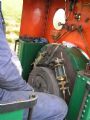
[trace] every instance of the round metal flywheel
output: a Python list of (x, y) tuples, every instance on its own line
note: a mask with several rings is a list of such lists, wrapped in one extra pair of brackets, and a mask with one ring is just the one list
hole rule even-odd
[(31, 86), (32, 84), (32, 87), (36, 90), (34, 91), (43, 92), (54, 94), (58, 96), (60, 95), (59, 88), (56, 80), (54, 74), (52, 70), (46, 67), (35, 67), (32, 71), (29, 76), (28, 82)]

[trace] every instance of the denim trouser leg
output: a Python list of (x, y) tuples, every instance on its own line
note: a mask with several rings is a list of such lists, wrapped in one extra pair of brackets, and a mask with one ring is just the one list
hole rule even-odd
[(56, 96), (48, 94), (42, 93), (36, 93), (38, 94), (38, 98), (37, 103), (33, 109), (32, 118), (32, 120), (63, 120), (66, 115), (67, 111), (67, 106), (63, 99), (60, 98)]
[[(42, 93), (38, 93), (37, 92), (38, 96), (37, 104), (34, 106), (32, 114), (32, 120), (63, 120), (67, 113), (67, 111), (68, 109), (66, 104), (63, 99), (60, 98), (56, 96), (50, 94)], [(27, 120), (28, 112), (28, 110), (25, 110), (24, 115), (24, 119), (22, 120)]]
[[(36, 104), (33, 109), (32, 116), (32, 120), (63, 120), (67, 113), (67, 106), (63, 99), (60, 98), (54, 95), (43, 93), (38, 93), (40, 92), (36, 93), (38, 95), (38, 99)], [(3, 97), (1, 101), (6, 102), (10, 102), (20, 100), (25, 100), (29, 98), (29, 95), (33, 92), (29, 91), (31, 92), (27, 91), (6, 91), (5, 89)], [(28, 114), (28, 109), (25, 109), (23, 117), (23, 120), (27, 120)]]

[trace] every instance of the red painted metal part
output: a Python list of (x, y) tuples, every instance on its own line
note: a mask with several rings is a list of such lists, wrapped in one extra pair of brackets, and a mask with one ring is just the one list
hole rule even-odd
[(52, 3), (50, 7), (48, 19), (48, 23), (49, 23), (47, 28), (46, 39), (47, 37), (50, 43), (54, 42), (58, 42), (59, 43), (63, 41), (71, 42), (72, 43), (76, 45), (82, 49), (87, 53), (88, 53), (90, 57), (90, 55), (89, 50), (90, 52), (90, 20), (86, 20), (89, 19), (90, 19), (90, 6), (84, 4), (89, 2), (90, 4), (90, 0), (86, 1), (84, 0), (81, 2), (79, 1), (76, 5), (75, 10), (74, 8), (74, 12), (80, 13), (81, 14), (81, 18), (80, 21), (78, 21), (76, 20), (74, 15), (71, 13), (68, 21), (67, 24), (72, 25), (70, 24), (75, 24), (75, 26), (79, 27), (81, 24), (83, 28), (83, 32), (84, 40), (78, 31), (69, 32), (69, 31), (65, 34), (59, 39), (57, 41), (53, 39), (53, 36), (56, 34), (60, 33), (61, 35), (67, 31), (64, 29), (60, 31), (55, 30), (53, 26), (53, 17), (56, 9), (59, 8), (64, 8), (64, 4), (66, 3), (59, 1), (61, 0), (57, 0), (57, 2), (54, 0), (52, 0)]
[(36, 37), (40, 37), (44, 35), (45, 27), (45, 23), (47, 12), (47, 7), (48, 5), (47, 0), (23, 0), (23, 9), (21, 23), (20, 36), (25, 36)]
[[(50, 43), (56, 42), (61, 43), (63, 41), (71, 42), (72, 43), (76, 45), (82, 49), (87, 53), (88, 53), (90, 57), (90, 55), (89, 50), (90, 52), (90, 4), (87, 5), (86, 3), (90, 3), (90, 0), (79, 0), (75, 7), (74, 12), (80, 13), (81, 15), (81, 19), (79, 21), (75, 19), (75, 17), (73, 13), (70, 14), (69, 19), (67, 22), (68, 25), (74, 24), (77, 27), (81, 25), (83, 29), (84, 40), (78, 31), (74, 31), (72, 32), (68, 31), (65, 29), (63, 29), (60, 31), (55, 30), (53, 26), (53, 17), (57, 9), (62, 8), (66, 7), (65, 6), (64, 0), (63, 1), (59, 0), (24, 0), (22, 17), (21, 26), (20, 36), (44, 37), (47, 38)], [(56, 33), (57, 35), (58, 33), (62, 35), (62, 34), (66, 32), (68, 33), (65, 34), (56, 41), (57, 40), (53, 39), (53, 35), (54, 37)], [(69, 2), (67, 5), (67, 10), (68, 8)], [(67, 16), (69, 12), (70, 11), (67, 11)], [(46, 2), (49, 1), (49, 4)], [(68, 1), (70, 0), (66, 0)]]
[(57, 0), (58, 1), (54, 0), (50, 0), (50, 4), (48, 12), (48, 16), (46, 29), (45, 36), (48, 40), (50, 43), (55, 42), (52, 38), (52, 35), (54, 31), (57, 32), (55, 31), (59, 32), (58, 31), (54, 29), (53, 22), (53, 18), (56, 11), (60, 8), (64, 8), (64, 0), (63, 1)]

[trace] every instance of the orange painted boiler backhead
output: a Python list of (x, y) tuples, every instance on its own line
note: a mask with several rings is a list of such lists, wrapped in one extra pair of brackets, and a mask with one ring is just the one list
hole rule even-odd
[[(90, 51), (90, 15), (90, 0), (78, 0), (78, 1), (75, 5), (72, 11), (69, 10), (70, 6), (70, 4), (69, 0), (67, 0), (67, 1), (66, 5), (64, 0), (60, 1), (62, 0), (23, 0), (23, 8), (21, 24), (20, 36), (37, 37), (43, 37), (47, 38), (50, 43), (56, 42), (60, 43), (64, 41), (66, 41), (72, 43), (76, 45), (82, 49), (87, 53), (88, 53), (90, 57), (90, 55), (89, 51)], [(53, 18), (56, 11), (60, 8), (61, 8), (65, 9), (66, 6), (66, 16), (68, 18), (66, 22), (66, 26), (70, 27), (69, 28), (73, 26), (77, 30), (71, 30), (70, 32), (70, 29), (66, 29), (64, 25), (64, 28), (60, 30), (56, 30), (53, 25)], [(75, 15), (80, 15), (80, 19), (77, 19)]]

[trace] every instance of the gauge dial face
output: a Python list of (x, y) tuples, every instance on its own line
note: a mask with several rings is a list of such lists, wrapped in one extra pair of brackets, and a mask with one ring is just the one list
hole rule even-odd
[(61, 9), (58, 9), (55, 13), (53, 19), (53, 25), (56, 30), (61, 30), (63, 26), (64, 23), (65, 25), (66, 19), (65, 10)]

